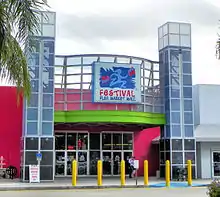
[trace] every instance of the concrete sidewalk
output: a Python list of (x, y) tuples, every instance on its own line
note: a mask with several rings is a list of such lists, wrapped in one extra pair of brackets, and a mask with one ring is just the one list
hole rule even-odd
[[(54, 190), (75, 189), (81, 189), (114, 188), (122, 188), (120, 184), (120, 178), (118, 177), (104, 177), (103, 180), (103, 185), (100, 187), (97, 186), (97, 179), (95, 178), (79, 178), (77, 181), (77, 185), (78, 186), (74, 187), (71, 185), (71, 179), (69, 178), (58, 178), (53, 182), (32, 183), (28, 183), (20, 182), (20, 180), (16, 180), (0, 179), (0, 191), (21, 190)], [(143, 177), (139, 177), (136, 185), (136, 179), (126, 179), (126, 185), (122, 187), (124, 188), (142, 188), (147, 187), (144, 184)], [(158, 180), (154, 178), (150, 178), (149, 181), (149, 188), (161, 188), (166, 187), (165, 185), (165, 181), (163, 180)], [(213, 180), (194, 180), (192, 186), (195, 187), (204, 187), (208, 186), (211, 182)], [(188, 187), (187, 183), (185, 182), (171, 182), (170, 188), (175, 188)]]

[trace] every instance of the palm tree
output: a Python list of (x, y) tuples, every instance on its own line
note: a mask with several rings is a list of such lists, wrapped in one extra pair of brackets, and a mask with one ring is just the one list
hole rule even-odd
[(31, 88), (29, 74), (27, 64), (27, 52), (30, 51), (30, 46), (28, 36), (39, 30), (38, 24), (39, 20), (36, 13), (48, 6), (47, 4), (47, 0), (0, 0), (0, 79), (1, 79), (17, 86), (18, 93), (24, 93), (24, 96), (28, 99), (30, 99)]

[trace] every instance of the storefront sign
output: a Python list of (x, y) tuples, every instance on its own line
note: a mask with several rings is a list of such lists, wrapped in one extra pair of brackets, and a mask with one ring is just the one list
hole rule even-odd
[(29, 182), (32, 183), (39, 183), (40, 182), (40, 178), (39, 165), (29, 165)]
[(106, 103), (131, 103), (129, 104), (136, 103), (141, 103), (140, 77), (140, 65), (128, 64), (105, 63), (101, 62), (95, 62), (93, 65), (93, 102)]

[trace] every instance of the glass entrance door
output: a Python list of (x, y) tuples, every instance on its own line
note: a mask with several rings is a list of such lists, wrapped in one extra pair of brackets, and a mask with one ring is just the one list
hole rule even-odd
[(216, 151), (212, 152), (212, 171), (213, 177), (220, 177), (220, 151)]

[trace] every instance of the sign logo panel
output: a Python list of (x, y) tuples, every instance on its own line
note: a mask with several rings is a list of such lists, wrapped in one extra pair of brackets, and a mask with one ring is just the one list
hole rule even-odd
[(93, 62), (93, 102), (106, 103), (141, 103), (140, 80), (140, 65), (132, 64), (107, 63), (99, 62)]

